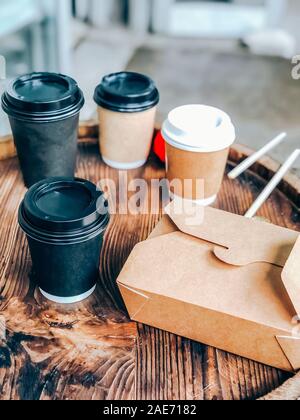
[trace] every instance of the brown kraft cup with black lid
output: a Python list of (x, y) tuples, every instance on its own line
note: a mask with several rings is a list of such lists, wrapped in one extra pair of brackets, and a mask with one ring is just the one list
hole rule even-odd
[(154, 130), (157, 105), (159, 101), (159, 93), (153, 81), (148, 77), (141, 74), (129, 72), (122, 72), (105, 76), (100, 85), (96, 87), (94, 98), (98, 106), (100, 140), (100, 152), (105, 163), (111, 167), (122, 170), (127, 170), (139, 168), (145, 164), (148, 158), (151, 148)]

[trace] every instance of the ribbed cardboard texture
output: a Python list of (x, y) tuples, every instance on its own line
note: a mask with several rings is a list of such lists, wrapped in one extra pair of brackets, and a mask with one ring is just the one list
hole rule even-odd
[(295, 328), (295, 317), (300, 310), (299, 278), (300, 266), (300, 244), (299, 233), (270, 224), (246, 218), (210, 208), (204, 209), (204, 222), (198, 226), (188, 226), (185, 214), (176, 215), (172, 203), (167, 210), (168, 215), (163, 218), (148, 240), (135, 247), (118, 279), (119, 286), (130, 316), (134, 320), (247, 358), (259, 362), (290, 372), (300, 369), (300, 336)]

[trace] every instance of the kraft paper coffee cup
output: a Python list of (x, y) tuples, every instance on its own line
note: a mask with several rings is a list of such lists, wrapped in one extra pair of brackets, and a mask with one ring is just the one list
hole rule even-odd
[(94, 292), (99, 274), (99, 262), (104, 236), (109, 220), (108, 206), (101, 191), (93, 184), (82, 179), (66, 178), (52, 178), (36, 184), (28, 191), (19, 209), (19, 224), (27, 236), (33, 266), (32, 273), (33, 279), (37, 284), (43, 296), (52, 301), (58, 303), (69, 304), (79, 302), (87, 298)]
[(18, 78), (12, 82), (2, 97), (2, 106), (9, 118), (25, 184), (28, 187), (48, 177), (69, 177), (74, 176), (76, 163), (77, 145), (77, 136), (80, 111), (84, 104), (84, 96), (74, 80), (67, 76), (51, 73), (34, 73)]
[(159, 99), (159, 93), (153, 81), (148, 77), (137, 73), (127, 72), (122, 72), (105, 76), (100, 85), (96, 88), (94, 97), (95, 101), (98, 105), (98, 109), (100, 129), (100, 152), (105, 163), (111, 167), (122, 170), (127, 170), (139, 168), (145, 164), (148, 158), (151, 148), (155, 123), (156, 110)]
[(192, 200), (202, 205), (211, 205), (216, 199), (222, 183), (230, 147), (234, 142), (236, 138), (235, 129), (229, 116), (219, 109), (202, 105), (188, 105), (174, 109), (169, 115), (163, 126), (162, 134), (166, 142), (167, 170), (167, 177), (171, 187), (171, 195), (189, 200)]

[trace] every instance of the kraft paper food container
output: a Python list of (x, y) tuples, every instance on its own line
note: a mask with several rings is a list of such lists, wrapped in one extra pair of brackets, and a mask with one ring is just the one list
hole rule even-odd
[(131, 318), (136, 321), (158, 328), (285, 371), (293, 372), (300, 369), (300, 336), (295, 327), (295, 316), (300, 313), (300, 283), (299, 279), (300, 261), (300, 244), (299, 233), (270, 224), (248, 219), (211, 208), (204, 209), (204, 222), (198, 226), (191, 226), (186, 223), (187, 215), (176, 215), (172, 203), (168, 209), (168, 215), (163, 218), (148, 240), (135, 247), (118, 279), (119, 287)]
[(230, 147), (234, 142), (236, 138), (235, 129), (229, 116), (221, 110), (213, 107), (202, 105), (187, 105), (175, 109), (171, 111), (167, 119), (163, 125), (162, 134), (166, 142), (166, 165), (168, 182), (170, 182), (173, 195), (186, 199), (195, 201), (202, 205), (211, 205), (216, 199), (222, 183)]

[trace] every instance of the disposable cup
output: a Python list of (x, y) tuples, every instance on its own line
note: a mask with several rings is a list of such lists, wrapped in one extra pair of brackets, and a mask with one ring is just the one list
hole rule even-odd
[(153, 81), (148, 77), (140, 74), (129, 72), (123, 72), (105, 76), (100, 85), (96, 88), (94, 97), (95, 101), (98, 105), (99, 123), (99, 136), (100, 151), (104, 162), (111, 167), (122, 170), (127, 170), (139, 168), (145, 164), (148, 158), (151, 148), (154, 129), (157, 106), (159, 99), (159, 93)]
[(18, 78), (11, 83), (2, 97), (2, 107), (8, 115), (16, 147), (25, 184), (29, 187), (46, 178), (53, 177), (69, 177), (74, 176), (76, 164), (77, 144), (77, 136), (80, 111), (84, 103), (84, 96), (74, 80), (67, 76), (51, 73), (34, 73)]
[(32, 260), (32, 275), (42, 294), (48, 299), (55, 302), (66, 304), (74, 303), (84, 300), (94, 292), (99, 274), (99, 262), (104, 236), (109, 220), (108, 208), (102, 192), (98, 190), (96, 186), (89, 182), (81, 179), (67, 178), (52, 178), (36, 184), (28, 191), (19, 209), (19, 222), (22, 229), (26, 233)]
[(236, 136), (234, 127), (229, 116), (219, 109), (202, 105), (188, 105), (174, 109), (169, 115), (163, 126), (162, 133), (166, 143), (166, 161), (167, 177), (170, 184), (171, 195), (181, 198), (194, 201), (203, 205), (212, 205), (216, 199), (220, 189), (224, 175), (230, 147), (234, 143)]

